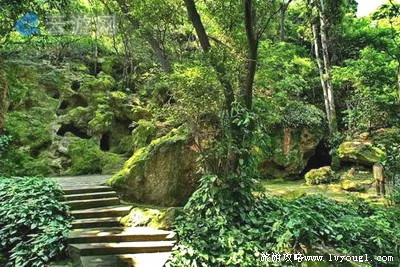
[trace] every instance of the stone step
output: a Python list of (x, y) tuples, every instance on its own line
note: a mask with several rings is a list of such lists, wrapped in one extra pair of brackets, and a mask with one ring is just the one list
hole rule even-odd
[(62, 188), (62, 189), (65, 195), (78, 194), (92, 193), (101, 192), (105, 192), (114, 191), (111, 187), (107, 186), (97, 186), (73, 187), (66, 187), (68, 186)]
[(121, 217), (105, 217), (101, 218), (95, 218), (83, 219), (73, 220), (72, 225), (73, 229), (84, 228), (88, 228), (117, 227), (121, 225), (120, 223)]
[(124, 242), (147, 241), (172, 241), (175, 237), (173, 232), (160, 230), (144, 227), (138, 227), (128, 228), (117, 227), (113, 228), (101, 228), (81, 229), (77, 229), (70, 232), (69, 239), (69, 244), (78, 243), (87, 243)]
[(72, 216), (76, 219), (92, 218), (111, 217), (120, 217), (124, 216), (128, 214), (132, 207), (133, 206), (109, 206), (107, 207), (102, 207), (89, 209), (79, 210), (75, 210), (71, 211)]
[(167, 261), (171, 254), (170, 252), (161, 252), (159, 253), (145, 253), (131, 254), (109, 255), (91, 256), (87, 256), (81, 257), (81, 262), (82, 266), (87, 267), (133, 267), (163, 267)]
[(70, 254), (72, 258), (75, 258), (83, 256), (108, 255), (119, 254), (131, 254), (142, 253), (165, 252), (170, 252), (173, 247), (175, 243), (174, 241), (145, 241), (141, 242), (132, 242), (110, 243), (93, 243), (73, 244), (69, 244), (68, 249)]
[(65, 195), (65, 197), (64, 197), (66, 201), (78, 200), (91, 199), (97, 199), (114, 197), (118, 197), (117, 193), (114, 191), (111, 191), (107, 192), (101, 192), (78, 194)]
[(120, 201), (118, 197), (113, 197), (111, 198), (95, 199), (81, 200), (63, 201), (62, 203), (69, 206), (73, 210), (79, 210), (86, 209), (95, 208), (99, 207), (112, 206), (120, 204)]

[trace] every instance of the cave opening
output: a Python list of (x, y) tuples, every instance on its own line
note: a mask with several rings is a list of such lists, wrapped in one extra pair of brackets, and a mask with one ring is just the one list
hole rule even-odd
[(69, 105), (67, 101), (63, 100), (60, 105), (59, 108), (60, 110), (64, 110), (68, 108)]
[(322, 140), (317, 146), (315, 150), (314, 154), (308, 161), (306, 166), (304, 170), (302, 171), (301, 176), (303, 176), (308, 172), (313, 169), (317, 169), (326, 166), (331, 166), (332, 162), (332, 158), (329, 152), (329, 149), (326, 144), (324, 140)]
[(108, 133), (104, 133), (102, 136), (101, 140), (100, 141), (100, 149), (103, 151), (109, 151), (110, 149), (110, 134)]
[(78, 80), (74, 80), (73, 82), (72, 80), (71, 89), (75, 91), (76, 91), (80, 89), (81, 85), (80, 86), (80, 81)]
[(63, 124), (57, 132), (57, 135), (62, 136), (69, 132), (73, 134), (78, 137), (85, 139), (90, 139), (91, 137), (84, 131), (80, 129), (73, 124)]

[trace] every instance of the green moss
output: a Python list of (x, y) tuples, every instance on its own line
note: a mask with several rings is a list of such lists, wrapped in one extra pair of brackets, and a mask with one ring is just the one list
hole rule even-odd
[(329, 183), (335, 180), (336, 180), (335, 173), (329, 166), (328, 166), (317, 169), (314, 169), (308, 172), (305, 176), (305, 177), (307, 184), (312, 185), (316, 185), (325, 183)]
[(95, 111), (93, 119), (89, 121), (88, 125), (89, 127), (89, 132), (91, 135), (95, 135), (95, 136), (105, 132), (109, 131), (112, 126), (112, 125), (114, 114), (110, 111), (105, 108), (103, 109), (99, 109)]
[(84, 139), (76, 138), (72, 137), (68, 149), (68, 153), (71, 159), (71, 166), (69, 170), (69, 174), (73, 175), (90, 174), (101, 173), (101, 167), (103, 152), (100, 150), (98, 142), (92, 139)]
[[(117, 187), (122, 186), (123, 186), (128, 178), (128, 177), (133, 169), (136, 169), (141, 168), (142, 164), (141, 163), (147, 160), (149, 154), (149, 150), (148, 147), (144, 147), (136, 151), (132, 157), (126, 161), (122, 169), (111, 178), (108, 182), (109, 185)], [(139, 173), (142, 170), (140, 169)]]
[(98, 91), (102, 92), (106, 92), (111, 90), (116, 84), (116, 83), (113, 77), (109, 75), (102, 72), (97, 76), (96, 85), (95, 83), (96, 88), (95, 88), (98, 93)]
[(373, 182), (372, 180), (361, 181), (353, 180), (343, 180), (341, 183), (341, 185), (342, 189), (347, 191), (354, 192), (363, 192), (367, 191), (368, 188), (370, 188)]
[(196, 161), (196, 153), (188, 147), (189, 134), (187, 128), (182, 127), (173, 130), (165, 136), (154, 140), (147, 146), (139, 149), (134, 154), (124, 165), (123, 169), (113, 176), (107, 183), (115, 188), (126, 199), (130, 201), (151, 204), (167, 206), (181, 205), (187, 196), (193, 192), (192, 189), (197, 186), (195, 173)]
[(154, 122), (150, 121), (143, 120), (139, 120), (138, 125), (135, 129), (132, 134), (133, 138), (133, 141), (134, 149), (138, 149), (148, 145), (155, 137), (157, 132), (156, 129)]
[(178, 208), (158, 208), (154, 207), (150, 208), (146, 207), (134, 207), (128, 215), (122, 218), (121, 222), (124, 226), (131, 227), (135, 227), (144, 226), (154, 228), (156, 229), (171, 230), (177, 209)]
[(69, 144), (68, 153), (71, 159), (71, 166), (69, 170), (69, 174), (73, 175), (92, 174), (102, 173), (103, 174), (113, 174), (117, 172), (122, 166), (125, 160), (125, 158), (120, 155), (108, 152), (101, 151), (99, 147), (98, 141), (94, 139), (82, 139), (74, 137), (71, 137), (70, 146)]
[(132, 108), (131, 115), (131, 119), (134, 121), (138, 121), (142, 119), (149, 120), (153, 117), (152, 116), (149, 110), (143, 107), (139, 106), (135, 106), (133, 107)]
[(13, 138), (15, 144), (21, 146), (27, 146), (29, 151), (34, 151), (39, 149), (51, 142), (51, 126), (50, 122), (56, 119), (55, 114), (47, 109), (36, 107), (26, 111), (15, 111), (8, 113), (6, 120), (5, 128)]
[(103, 154), (101, 164), (101, 173), (104, 174), (114, 174), (120, 170), (123, 166), (126, 159), (120, 155), (108, 152), (107, 152)]
[(355, 142), (345, 142), (340, 145), (338, 150), (338, 154), (342, 161), (352, 162), (364, 164), (368, 165), (372, 165), (377, 162), (381, 162), (386, 156), (385, 152), (378, 148), (373, 146), (371, 143), (367, 142), (353, 141)]

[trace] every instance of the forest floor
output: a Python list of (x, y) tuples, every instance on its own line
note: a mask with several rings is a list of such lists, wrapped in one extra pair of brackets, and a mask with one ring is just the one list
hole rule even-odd
[(268, 195), (288, 197), (289, 198), (300, 196), (306, 194), (320, 194), (327, 197), (334, 199), (338, 201), (347, 201), (354, 197), (358, 197), (364, 199), (368, 202), (381, 205), (387, 203), (386, 199), (381, 197), (377, 197), (375, 190), (375, 186), (373, 185), (364, 192), (349, 192), (342, 189), (339, 182), (330, 184), (312, 185), (307, 185), (305, 181), (306, 180), (288, 181), (281, 179), (274, 180), (270, 180), (262, 181), (262, 185), (264, 186), (266, 194)]

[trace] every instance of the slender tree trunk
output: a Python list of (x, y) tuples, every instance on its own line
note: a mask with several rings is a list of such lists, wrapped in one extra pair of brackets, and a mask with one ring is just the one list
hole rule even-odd
[(255, 74), (257, 66), (258, 46), (258, 40), (255, 34), (254, 29), (254, 18), (252, 4), (252, 0), (245, 0), (245, 24), (246, 34), (248, 42), (248, 57), (246, 65), (247, 73), (246, 81), (244, 91), (244, 101), (247, 109), (251, 111), (252, 107), (253, 87)]
[(337, 132), (337, 122), (335, 105), (334, 100), (334, 95), (332, 82), (331, 69), (329, 54), (328, 41), (327, 32), (327, 28), (324, 3), (324, 0), (320, 0), (320, 10), (319, 14), (320, 22), (321, 30), (320, 28), (321, 35), (322, 53), (324, 61), (325, 68), (325, 73), (324, 77), (325, 79), (328, 99), (330, 114), (330, 120), (329, 122), (330, 126), (330, 130), (331, 136)]
[(330, 126), (331, 117), (330, 113), (330, 109), (328, 97), (327, 88), (326, 83), (324, 77), (324, 69), (320, 55), (319, 50), (320, 50), (318, 33), (316, 24), (312, 22), (312, 28), (314, 40), (314, 47), (316, 60), (318, 67), (321, 84), (323, 91), (324, 99), (326, 114), (329, 125)]
[(397, 83), (398, 91), (398, 102), (400, 102), (400, 61), (398, 61), (397, 76), (397, 82), (398, 84)]
[(280, 12), (280, 41), (282, 41), (283, 42), (285, 38), (285, 27), (284, 23), (285, 23), (286, 10), (283, 3), (282, 4)]
[(285, 37), (285, 27), (286, 13), (288, 9), (290, 4), (293, 0), (288, 0), (287, 2), (284, 0), (282, 0), (281, 4), (280, 5), (280, 41), (284, 41)]
[(5, 76), (3, 60), (1, 52), (1, 44), (0, 47), (0, 129), (1, 131), (4, 127), (5, 116), (8, 109), (8, 88)]

